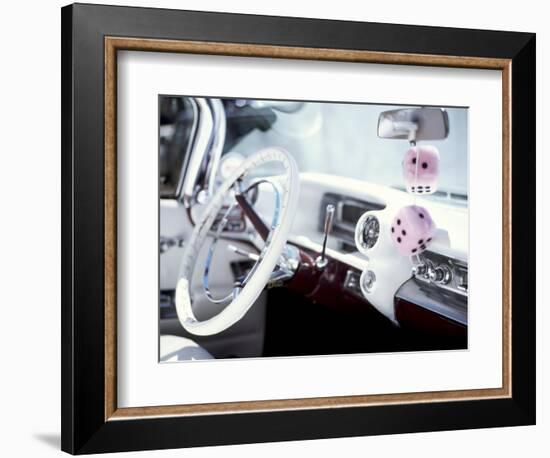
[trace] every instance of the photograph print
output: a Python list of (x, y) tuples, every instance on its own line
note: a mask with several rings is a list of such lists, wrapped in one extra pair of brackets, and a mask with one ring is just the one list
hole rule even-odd
[(159, 168), (159, 362), (169, 363), (232, 358), (255, 358), (430, 351), (462, 351), (468, 349), (468, 248), (469, 244), (468, 187), (468, 109), (464, 107), (418, 106), (291, 100), (270, 100), (184, 95), (158, 95)]

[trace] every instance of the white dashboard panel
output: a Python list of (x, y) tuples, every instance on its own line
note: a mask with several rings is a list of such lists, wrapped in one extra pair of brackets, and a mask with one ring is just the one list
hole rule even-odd
[[(402, 191), (351, 178), (326, 174), (310, 173), (302, 173), (300, 177), (301, 181), (299, 209), (294, 220), (289, 241), (308, 249), (320, 251), (322, 246), (323, 238), (319, 223), (324, 213), (323, 198), (327, 193), (340, 195), (345, 198), (353, 198), (375, 206), (384, 205), (384, 209), (375, 212), (381, 222), (381, 231), (379, 241), (367, 254), (362, 254), (358, 251), (346, 252), (340, 248), (338, 237), (329, 236), (326, 253), (331, 257), (362, 271), (371, 270), (376, 274), (377, 284), (367, 298), (370, 303), (391, 320), (395, 320), (393, 304), (395, 292), (410, 277), (413, 264), (410, 258), (399, 255), (390, 237), (389, 222), (401, 207), (413, 204), (420, 205), (428, 209), (438, 229), (430, 247), (431, 251), (463, 261), (467, 263), (468, 257), (468, 208), (436, 202), (410, 195)], [(269, 189), (265, 188), (261, 190), (256, 207), (261, 211), (266, 202), (270, 202)]]

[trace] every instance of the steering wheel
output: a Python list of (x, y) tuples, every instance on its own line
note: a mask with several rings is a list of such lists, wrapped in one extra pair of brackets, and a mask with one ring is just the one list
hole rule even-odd
[[(211, 335), (219, 333), (228, 328), (241, 319), (254, 303), (265, 287), (282, 254), (296, 213), (299, 193), (299, 174), (297, 164), (289, 153), (279, 147), (270, 147), (259, 151), (246, 159), (218, 188), (198, 220), (189, 239), (185, 245), (176, 290), (175, 302), (178, 318), (184, 329), (195, 335)], [(224, 204), (232, 195), (264, 240), (265, 244), (254, 265), (244, 280), (236, 284), (231, 294), (226, 299), (230, 299), (229, 303), (220, 313), (209, 319), (198, 322), (193, 312), (190, 291), (191, 281), (200, 251), (216, 220)], [(242, 180), (252, 169), (270, 162), (276, 162), (283, 166), (282, 175), (277, 176), (277, 180), (265, 180), (273, 186), (275, 193), (275, 209), (270, 229), (266, 227), (248, 202), (245, 196), (246, 189), (242, 190)], [(203, 285), (208, 296), (208, 271), (215, 243), (226, 222), (229, 211), (237, 204), (233, 204), (219, 223), (215, 237), (208, 254)]]

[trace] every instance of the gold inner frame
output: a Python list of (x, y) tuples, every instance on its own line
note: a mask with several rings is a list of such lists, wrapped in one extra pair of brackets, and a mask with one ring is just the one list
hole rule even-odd
[[(261, 411), (327, 408), (392, 404), (467, 400), (511, 397), (512, 390), (511, 345), (511, 115), (511, 60), (489, 58), (393, 53), (367, 51), (224, 43), (113, 37), (104, 37), (104, 74), (104, 181), (105, 251), (104, 255), (105, 331), (105, 391), (104, 402), (105, 420), (132, 419), (153, 416), (171, 416), (238, 413)], [(117, 77), (117, 50), (256, 57), (408, 65), (489, 69), (502, 71), (502, 223), (503, 237), (502, 254), (503, 258), (502, 273), (503, 277), (502, 304), (503, 319), (502, 336), (502, 387), (498, 388), (423, 392), (395, 394), (362, 395), (274, 400), (117, 408), (117, 360), (116, 313), (117, 269), (116, 258), (117, 236), (117, 147), (116, 143)]]

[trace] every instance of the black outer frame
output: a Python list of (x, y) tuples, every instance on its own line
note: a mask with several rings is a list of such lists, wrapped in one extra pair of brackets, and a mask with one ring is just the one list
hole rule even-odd
[[(535, 337), (535, 188), (535, 34), (524, 33), (310, 19), (79, 4), (62, 7), (62, 409), (62, 450), (74, 454), (340, 437), (534, 424), (536, 416), (535, 399), (536, 356)], [(104, 36), (114, 36), (259, 44), (512, 59), (512, 225), (518, 229), (512, 232), (512, 398), (480, 400), (284, 411), (104, 421), (104, 142)]]

